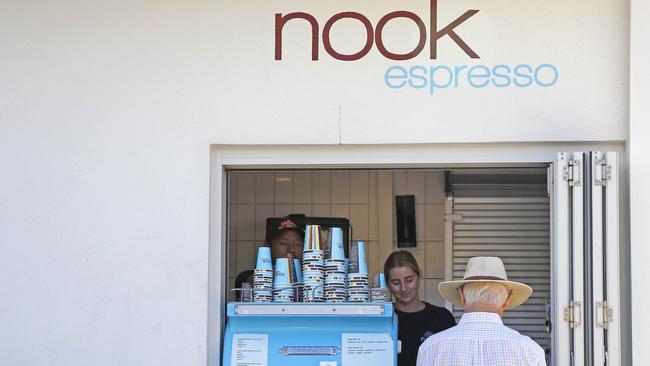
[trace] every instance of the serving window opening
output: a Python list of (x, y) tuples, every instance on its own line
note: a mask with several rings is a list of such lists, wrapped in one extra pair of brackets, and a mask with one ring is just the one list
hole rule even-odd
[[(369, 276), (382, 272), (384, 261), (392, 251), (400, 249), (411, 251), (423, 271), (419, 294), (421, 300), (450, 309), (458, 319), (463, 309), (456, 309), (442, 298), (438, 291), (440, 281), (462, 278), (468, 258), (475, 256), (500, 256), (504, 261), (509, 279), (529, 284), (534, 290), (532, 297), (520, 308), (506, 312), (504, 319), (505, 324), (532, 338), (544, 348), (550, 361), (551, 351), (550, 307), (551, 301), (551, 254), (550, 209), (547, 166), (537, 166), (523, 168), (403, 169), (271, 170), (230, 170), (226, 171), (227, 187), (227, 295), (228, 301), (236, 301), (233, 290), (238, 274), (254, 268), (257, 248), (267, 245), (270, 233), (281, 219), (288, 217), (323, 220), (324, 225), (349, 225), (345, 241), (365, 241)], [(411, 203), (401, 208), (398, 197), (406, 197)], [(403, 234), (411, 229), (415, 237), (404, 241)], [(412, 212), (414, 220), (404, 220), (407, 213)]]

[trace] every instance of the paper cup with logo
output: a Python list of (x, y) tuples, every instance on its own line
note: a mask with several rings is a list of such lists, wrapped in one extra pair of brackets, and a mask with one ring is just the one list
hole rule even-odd
[(271, 252), (271, 248), (269, 247), (259, 247), (257, 256), (256, 269), (268, 270), (272, 270), (273, 268), (272, 263)]
[(365, 251), (365, 242), (361, 241), (359, 241), (357, 245), (358, 253), (358, 257), (359, 273), (366, 274), (368, 273), (368, 268)]
[(288, 258), (277, 258), (275, 267), (273, 284), (274, 288), (285, 288), (291, 286), (291, 276), (290, 271), (291, 271)]
[(332, 236), (331, 247), (331, 259), (344, 259), (345, 255), (343, 237), (343, 232), (341, 228), (335, 227), (331, 229)]
[(294, 293), (292, 285), (293, 279), (293, 264), (289, 258), (276, 258), (273, 287), (273, 302), (294, 302)]

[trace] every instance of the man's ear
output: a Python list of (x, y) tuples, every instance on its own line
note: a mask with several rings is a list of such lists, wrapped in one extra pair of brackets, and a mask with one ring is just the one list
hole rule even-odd
[(506, 300), (504, 302), (501, 306), (501, 310), (504, 311), (507, 309), (510, 303), (512, 297), (513, 291), (514, 290), (509, 290)]
[(464, 306), (466, 304), (464, 292), (462, 287), (457, 288), (457, 290), (459, 293), (461, 301), (461, 304)]

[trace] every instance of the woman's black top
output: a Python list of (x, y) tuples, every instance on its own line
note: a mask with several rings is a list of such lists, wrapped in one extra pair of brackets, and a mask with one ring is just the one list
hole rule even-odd
[(401, 342), (401, 353), (398, 354), (398, 366), (416, 366), (418, 348), (425, 341), (427, 337), (456, 325), (453, 315), (445, 308), (432, 305), (428, 303), (424, 302), (425, 307), (421, 310), (416, 312), (403, 312), (395, 309), (398, 319), (398, 338)]

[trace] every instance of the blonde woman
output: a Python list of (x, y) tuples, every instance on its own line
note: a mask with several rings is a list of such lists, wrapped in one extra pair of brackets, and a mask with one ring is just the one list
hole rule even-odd
[(407, 251), (395, 251), (385, 260), (384, 271), (388, 286), (394, 298), (394, 306), (398, 319), (398, 338), (401, 342), (401, 352), (398, 356), (398, 366), (415, 366), (419, 347), (429, 336), (454, 326), (455, 320), (451, 313), (445, 308), (435, 306), (420, 300), (418, 294), (418, 290), (421, 279), (421, 272), (417, 262), (411, 253)]

